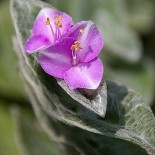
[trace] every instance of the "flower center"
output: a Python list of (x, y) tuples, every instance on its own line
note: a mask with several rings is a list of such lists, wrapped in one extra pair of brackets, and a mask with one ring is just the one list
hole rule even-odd
[(79, 41), (75, 41), (73, 45), (71, 46), (72, 54), (73, 61), (73, 65), (76, 65), (78, 62), (77, 56), (77, 52), (80, 52), (78, 51), (82, 49), (82, 47), (80, 47), (80, 42)]
[(60, 29), (64, 26), (62, 24), (63, 16), (56, 14), (54, 17), (55, 32), (54, 31), (52, 25), (50, 21), (50, 19), (48, 16), (46, 19), (45, 24), (50, 26), (50, 28), (54, 37), (54, 44), (55, 42), (55, 41), (59, 40), (59, 38), (61, 37), (61, 33)]

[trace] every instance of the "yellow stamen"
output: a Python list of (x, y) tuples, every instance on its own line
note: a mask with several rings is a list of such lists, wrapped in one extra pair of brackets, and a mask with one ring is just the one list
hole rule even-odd
[(64, 18), (60, 15), (59, 14), (58, 20), (62, 20)]
[(48, 18), (47, 17), (45, 22), (47, 26), (48, 25), (50, 24), (50, 19)]
[(78, 31), (83, 34), (85, 32), (83, 31), (85, 30), (81, 29)]
[(60, 28), (62, 28), (62, 23), (60, 21), (57, 21), (53, 23)]
[(75, 45), (79, 45), (81, 43), (79, 41), (75, 41), (74, 43)]
[(56, 14), (55, 16), (54, 14), (54, 19), (58, 19), (58, 16), (60, 16)]
[(60, 21), (64, 18), (60, 15), (55, 14), (57, 15), (53, 16), (55, 17), (53, 18), (57, 20), (53, 23), (60, 28), (62, 28), (62, 22)]
[(61, 20), (64, 18), (60, 15), (56, 14), (54, 17), (54, 19)]
[(76, 51), (82, 49), (79, 45), (80, 45), (80, 42), (79, 41), (75, 41), (73, 45), (71, 46), (71, 50)]

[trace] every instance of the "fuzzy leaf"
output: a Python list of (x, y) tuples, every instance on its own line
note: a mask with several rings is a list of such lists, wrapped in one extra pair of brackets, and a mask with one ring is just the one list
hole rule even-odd
[[(57, 136), (63, 136), (66, 138), (62, 138), (66, 141), (57, 141), (59, 144), (63, 143), (64, 148), (66, 151), (66, 146), (72, 150), (75, 154), (94, 155), (102, 155), (103, 152), (105, 152), (109, 155), (121, 155), (124, 151), (124, 154), (128, 155), (132, 154), (137, 155), (137, 151), (139, 155), (154, 155), (155, 151), (155, 141), (154, 137), (155, 133), (155, 119), (153, 114), (149, 106), (144, 104), (140, 94), (123, 86), (117, 84), (109, 81), (107, 84), (108, 90), (108, 106), (107, 113), (105, 118), (98, 117), (90, 111), (86, 109), (78, 109), (79, 115), (71, 115), (67, 113), (63, 113), (63, 117), (67, 120), (62, 122), (53, 117), (45, 110), (41, 106), (37, 96), (32, 90), (31, 85), (27, 84), (27, 90), (29, 95), (36, 114), (41, 123), (46, 126), (49, 135), (54, 134)], [(83, 114), (79, 114), (83, 110), (87, 118)], [(72, 153), (67, 152), (67, 155), (72, 155)], [(66, 123), (70, 125), (69, 127)], [(80, 128), (85, 129), (81, 130)]]
[(155, 83), (155, 75), (154, 66), (155, 64), (149, 59), (145, 59), (145, 60), (135, 64), (129, 64), (119, 60), (114, 60), (113, 57), (104, 55), (101, 55), (101, 60), (103, 60), (105, 68), (106, 68), (105, 73), (107, 79), (119, 81), (123, 84), (134, 89), (135, 90), (141, 93), (143, 97), (146, 104), (152, 104), (154, 97), (155, 89), (154, 91)]
[[(137, 153), (140, 155), (148, 155), (145, 150), (136, 144), (123, 140), (122, 139), (124, 138), (115, 138), (115, 135), (112, 134), (111, 129), (114, 127), (110, 126), (112, 127), (109, 126), (109, 131), (108, 133), (104, 131), (103, 130), (103, 135), (98, 134), (94, 134), (95, 128), (93, 132), (89, 132), (85, 129), (87, 129), (91, 128), (87, 126), (86, 128), (84, 127), (85, 130), (81, 129), (78, 127), (66, 125), (66, 123), (63, 123), (53, 117), (49, 117), (47, 114), (38, 103), (39, 103), (37, 98), (33, 92), (30, 91), (32, 90), (30, 85), (26, 85), (27, 89), (29, 93), (28, 93), (36, 115), (38, 119), (51, 139), (55, 139), (57, 143), (61, 146), (61, 150), (63, 154), (64, 155), (102, 155), (104, 151), (107, 155), (123, 155), (121, 154), (130, 155), (137, 155)], [(107, 128), (106, 125), (109, 122), (102, 122), (104, 123), (104, 127)], [(80, 120), (76, 119), (77, 123), (79, 121), (80, 123)], [(93, 119), (92, 122), (96, 123)], [(90, 114), (89, 117), (91, 116)]]

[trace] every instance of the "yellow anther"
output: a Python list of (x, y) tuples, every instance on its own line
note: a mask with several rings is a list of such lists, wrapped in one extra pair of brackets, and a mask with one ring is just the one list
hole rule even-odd
[(85, 30), (81, 29), (78, 31), (83, 34), (85, 32), (83, 31)]
[(59, 21), (63, 19), (64, 18), (60, 15), (57, 15), (57, 13), (54, 17), (54, 19), (60, 20)]
[(53, 23), (60, 28), (62, 28), (62, 23), (60, 21), (57, 21)]
[(58, 19), (58, 16), (60, 16), (56, 14), (55, 16), (54, 14), (54, 19)]
[(75, 45), (79, 45), (81, 43), (79, 41), (75, 41), (74, 43)]
[(47, 26), (48, 25), (50, 24), (50, 19), (48, 18), (47, 17), (45, 22)]
[(59, 14), (58, 20), (62, 20), (64, 18), (60, 15)]
[(73, 45), (71, 46), (71, 50), (76, 51), (82, 49), (79, 45), (80, 45), (80, 42), (79, 41), (75, 41)]
[(57, 20), (53, 23), (60, 28), (62, 28), (62, 25), (61, 20), (64, 18), (60, 15), (56, 14), (54, 17), (55, 20)]
[(75, 51), (76, 47), (75, 45), (72, 45), (71, 48), (72, 51)]

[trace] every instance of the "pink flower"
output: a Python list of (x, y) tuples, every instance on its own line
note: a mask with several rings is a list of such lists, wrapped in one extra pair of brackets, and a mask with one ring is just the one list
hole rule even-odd
[(43, 8), (39, 13), (34, 23), (32, 31), (32, 35), (28, 38), (25, 44), (25, 50), (27, 54), (30, 54), (46, 48), (57, 43), (60, 39), (61, 41), (62, 36), (68, 32), (69, 32), (70, 29), (72, 24), (72, 18), (68, 15), (66, 13), (60, 12), (50, 8)]
[(55, 77), (64, 79), (67, 84), (68, 84), (70, 88), (74, 89), (79, 88), (96, 89), (99, 85), (101, 81), (103, 73), (103, 66), (101, 61), (98, 57), (98, 55), (101, 50), (103, 46), (103, 39), (97, 28), (93, 22), (91, 21), (83, 21), (74, 25), (68, 33), (64, 36), (62, 40), (56, 43), (52, 46), (40, 52), (39, 59), (41, 67), (43, 68), (45, 72)]
[(44, 71), (49, 74), (55, 77), (64, 79), (67, 84), (73, 89), (79, 88), (96, 89), (99, 85), (101, 81), (103, 73), (103, 66), (101, 61), (98, 57), (98, 55), (101, 50), (103, 46), (103, 39), (96, 26), (92, 21), (83, 21), (76, 24), (72, 27), (72, 18), (65, 13), (57, 11), (49, 8), (45, 8), (40, 11), (34, 23), (32, 31), (32, 35), (28, 38), (25, 44), (25, 50), (28, 55), (35, 52), (40, 52), (39, 59), (40, 64)]

